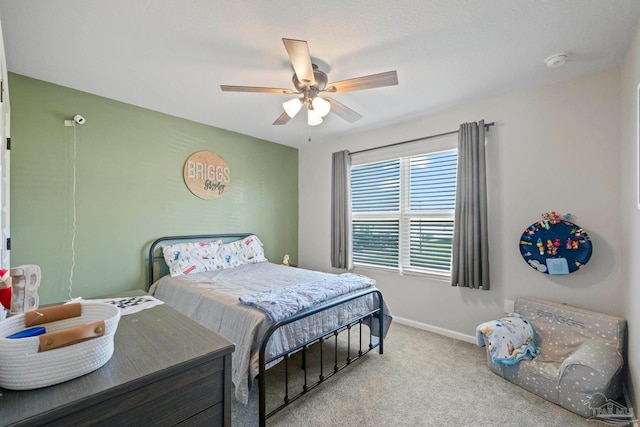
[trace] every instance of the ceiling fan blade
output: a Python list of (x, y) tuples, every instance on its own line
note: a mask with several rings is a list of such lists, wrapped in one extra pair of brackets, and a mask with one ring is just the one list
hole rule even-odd
[(282, 39), (297, 77), (299, 81), (310, 86), (312, 86), (316, 84), (308, 45), (306, 41), (282, 38)]
[(280, 88), (260, 87), (244, 86), (240, 86), (220, 85), (222, 91), (237, 92), (254, 92), (265, 93), (288, 94), (295, 94), (299, 93), (290, 89)]
[(283, 125), (287, 123), (290, 119), (290, 118), (286, 112), (283, 112), (273, 123), (273, 125)]
[(363, 116), (341, 103), (331, 98), (325, 97), (324, 99), (330, 103), (331, 107), (331, 111), (343, 119), (349, 122), (349, 123), (353, 123), (358, 120), (362, 118)]
[(358, 90), (397, 85), (398, 83), (397, 73), (395, 70), (376, 74), (359, 77), (336, 82), (328, 83), (324, 91), (334, 93), (341, 93)]

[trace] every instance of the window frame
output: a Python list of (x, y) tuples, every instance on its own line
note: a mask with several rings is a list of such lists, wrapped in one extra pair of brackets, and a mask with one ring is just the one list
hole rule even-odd
[(411, 220), (422, 219), (450, 222), (454, 225), (455, 210), (411, 210), (410, 201), (410, 158), (414, 156), (433, 154), (445, 151), (457, 150), (457, 134), (453, 134), (396, 147), (384, 148), (360, 154), (356, 152), (352, 157), (352, 167), (399, 159), (400, 163), (400, 211), (354, 212), (351, 208), (351, 229), (350, 244), (353, 245), (353, 234), (354, 221), (370, 219), (387, 219), (399, 221), (398, 262), (398, 267), (382, 266), (353, 261), (353, 250), (351, 256), (354, 267), (373, 270), (392, 272), (397, 272), (401, 275), (412, 275), (432, 278), (438, 280), (449, 280), (451, 276), (451, 267), (446, 271), (431, 268), (415, 267), (410, 266), (410, 230)]

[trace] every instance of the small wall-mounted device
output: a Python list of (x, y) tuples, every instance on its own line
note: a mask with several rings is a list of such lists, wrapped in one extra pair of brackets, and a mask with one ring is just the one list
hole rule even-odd
[(77, 124), (82, 125), (87, 122), (86, 121), (86, 120), (82, 115), (76, 114), (73, 118), (72, 120), (68, 120), (68, 119), (64, 121), (65, 126), (74, 126)]
[(550, 56), (545, 59), (544, 61), (548, 68), (557, 68), (565, 64), (567, 60), (569, 54), (565, 52), (561, 52)]

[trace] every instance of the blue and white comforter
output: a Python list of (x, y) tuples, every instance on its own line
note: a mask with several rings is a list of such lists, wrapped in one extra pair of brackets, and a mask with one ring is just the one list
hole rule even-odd
[(260, 293), (238, 297), (241, 303), (254, 307), (264, 312), (272, 323), (292, 316), (302, 311), (344, 294), (373, 286), (375, 282), (367, 277), (350, 273), (346, 273), (336, 276), (326, 277), (316, 281), (296, 285), (283, 288), (272, 289)]

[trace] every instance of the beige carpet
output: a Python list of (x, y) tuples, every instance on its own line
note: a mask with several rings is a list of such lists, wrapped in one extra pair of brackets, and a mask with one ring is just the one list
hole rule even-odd
[[(348, 427), (379, 426), (440, 426), (580, 426), (597, 427), (605, 424), (589, 421), (520, 388), (491, 373), (486, 365), (485, 350), (474, 345), (395, 323), (393, 323), (385, 342), (385, 352), (381, 356), (374, 350), (266, 421), (269, 427), (292, 426), (344, 426)], [(232, 418), (234, 427), (250, 427), (258, 425), (258, 404), (257, 381), (251, 392), (249, 405), (245, 406), (234, 400)], [(268, 371), (269, 385), (268, 393), (269, 401), (282, 398), (284, 387), (280, 375), (284, 368), (282, 363)], [(332, 351), (330, 344), (325, 344), (325, 356)], [(298, 362), (291, 361), (290, 370)]]

